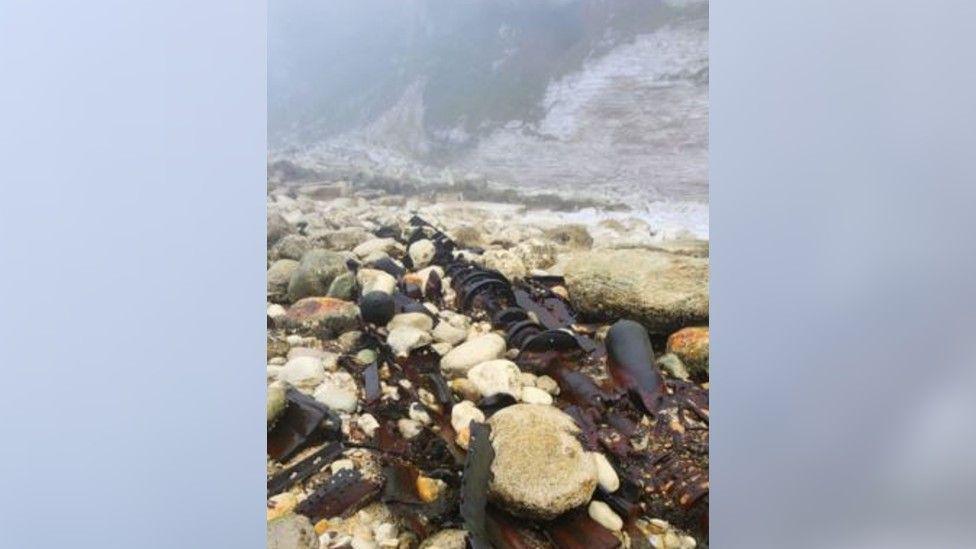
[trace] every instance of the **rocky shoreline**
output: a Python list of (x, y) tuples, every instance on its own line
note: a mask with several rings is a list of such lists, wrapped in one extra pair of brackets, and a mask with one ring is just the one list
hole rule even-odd
[(708, 241), (664, 239), (641, 219), (621, 217), (585, 225), (562, 223), (559, 215), (514, 204), (463, 201), (447, 193), (419, 196), (340, 183), (270, 187), (268, 202), (268, 411), (268, 547), (285, 548), (625, 547), (661, 549), (707, 547), (708, 471)]

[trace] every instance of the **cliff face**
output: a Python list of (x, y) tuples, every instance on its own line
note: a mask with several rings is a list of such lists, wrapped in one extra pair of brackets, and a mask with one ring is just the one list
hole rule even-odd
[(470, 172), (521, 186), (588, 188), (600, 193), (639, 190), (643, 199), (670, 198), (700, 201), (707, 198), (707, 2), (627, 0), (540, 0), (536, 1), (368, 0), (359, 3), (331, 2), (313, 6), (292, 0), (271, 3), (269, 35), (269, 140), (274, 153), (326, 166), (405, 172), (420, 178), (454, 178)]

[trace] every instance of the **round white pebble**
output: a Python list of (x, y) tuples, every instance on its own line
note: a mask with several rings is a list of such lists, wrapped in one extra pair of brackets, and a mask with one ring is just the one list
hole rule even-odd
[(607, 504), (593, 499), (588, 506), (588, 513), (591, 518), (609, 530), (614, 531), (620, 531), (623, 525), (623, 521)]

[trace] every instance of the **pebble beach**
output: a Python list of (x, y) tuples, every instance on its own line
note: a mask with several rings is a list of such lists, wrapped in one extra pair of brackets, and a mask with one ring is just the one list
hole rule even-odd
[(575, 216), (519, 204), (473, 200), (449, 193), (409, 194), (362, 188), (342, 182), (269, 185), (267, 303), (268, 547), (283, 548), (605, 547), (683, 549), (708, 546), (708, 242), (689, 232), (662, 231), (637, 214)]

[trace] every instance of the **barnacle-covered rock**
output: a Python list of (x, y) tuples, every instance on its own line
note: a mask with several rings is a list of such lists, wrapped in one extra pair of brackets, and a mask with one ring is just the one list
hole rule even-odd
[(319, 539), (309, 519), (305, 516), (294, 514), (289, 514), (267, 522), (267, 549), (319, 549)]
[(419, 549), (465, 549), (466, 545), (467, 532), (462, 529), (446, 529), (438, 532), (426, 539), (421, 544)]
[(576, 438), (579, 429), (571, 417), (552, 406), (528, 404), (518, 404), (502, 409), (487, 420), (492, 429), (491, 438), (496, 457), (491, 469), (494, 476), (489, 493), (492, 500), (514, 514), (531, 518), (549, 520), (568, 510), (587, 503), (597, 485), (597, 471), (593, 461)]

